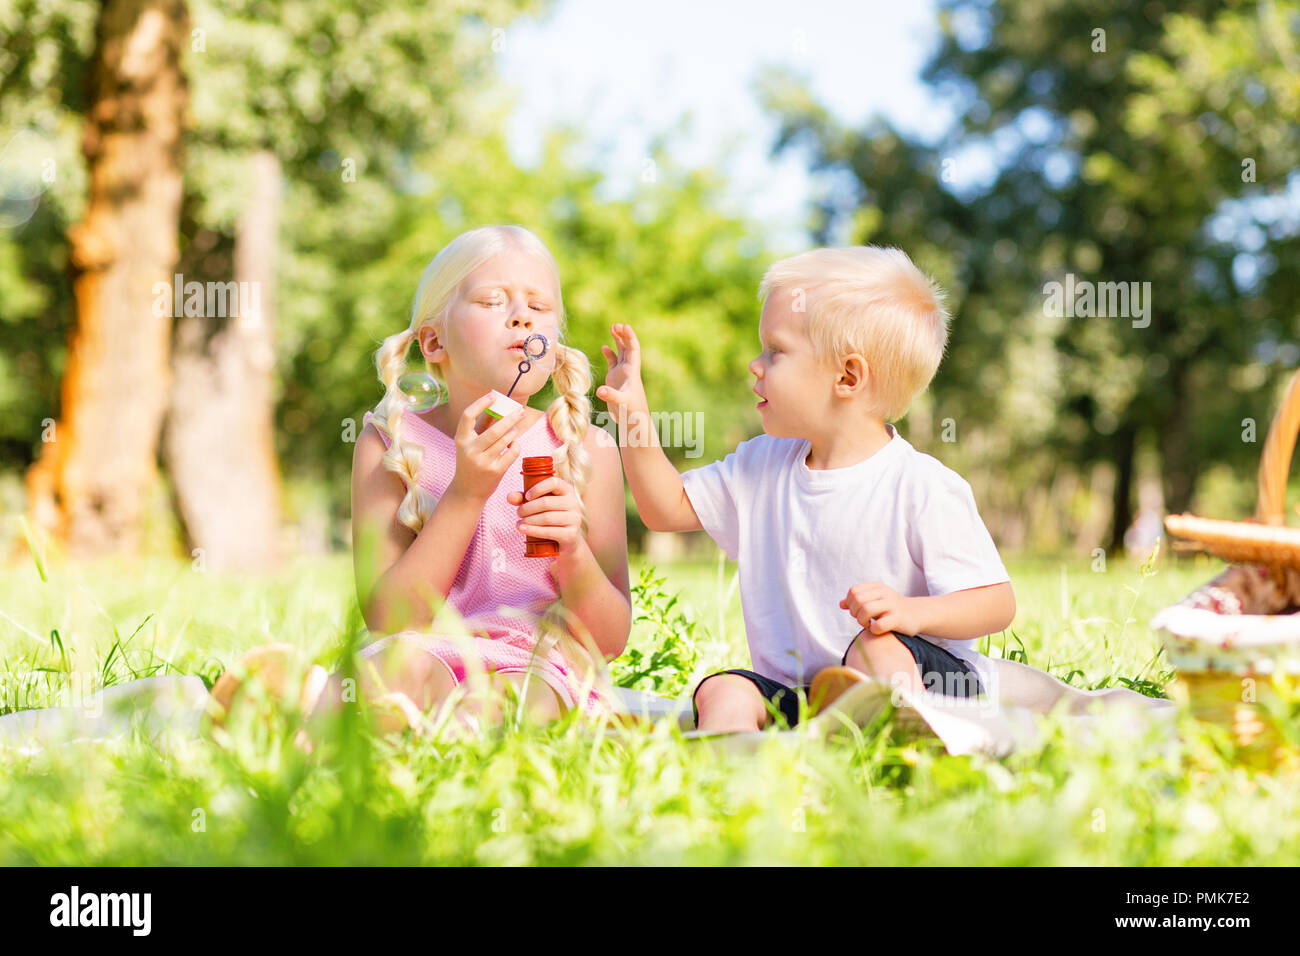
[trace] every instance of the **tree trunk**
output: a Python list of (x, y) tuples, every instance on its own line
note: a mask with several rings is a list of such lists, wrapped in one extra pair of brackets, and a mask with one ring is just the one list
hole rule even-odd
[(186, 315), (177, 321), (172, 402), (164, 437), (164, 455), (191, 553), (202, 568), (221, 570), (270, 570), (278, 563), (280, 488), (273, 434), (274, 306), (275, 270), (280, 194), (280, 166), (274, 154), (262, 152), (249, 157), (249, 192), (238, 224), (234, 248), (235, 280), (224, 299), (205, 296), (203, 314)]
[(155, 283), (169, 279), (177, 259), (179, 214), (182, 189), (183, 130), (188, 91), (180, 53), (189, 31), (189, 14), (182, 0), (106, 0), (100, 11), (88, 77), (89, 93), (83, 140), (89, 186), (86, 216), (68, 231), (75, 310), (61, 390), (61, 417), (48, 428), (41, 454), (27, 475), (28, 506), (33, 524), (65, 545), (70, 556), (138, 552), (143, 504), (156, 478), (155, 455), (169, 387), (168, 354), (172, 317), (156, 307)]
[(1199, 470), (1192, 454), (1190, 428), (1193, 411), (1188, 407), (1187, 366), (1180, 361), (1174, 360), (1170, 370), (1171, 400), (1166, 410), (1160, 431), (1160, 452), (1162, 487), (1166, 508), (1169, 513), (1183, 513), (1189, 510)]
[(1107, 552), (1112, 556), (1118, 556), (1124, 552), (1124, 536), (1133, 519), (1132, 496), (1136, 443), (1136, 425), (1131, 422), (1126, 422), (1115, 432), (1113, 450), (1113, 461), (1115, 472), (1115, 481), (1112, 491), (1112, 518)]

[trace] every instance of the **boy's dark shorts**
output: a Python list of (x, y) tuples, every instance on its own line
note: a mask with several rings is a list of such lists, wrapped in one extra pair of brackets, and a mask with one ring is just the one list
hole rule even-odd
[[(919, 637), (895, 633), (895, 635), (912, 654), (925, 687), (933, 692), (962, 697), (983, 695), (983, 689), (976, 673), (969, 665), (946, 650)], [(731, 669), (717, 673), (743, 676), (755, 684), (764, 698), (776, 707), (791, 728), (798, 723), (798, 695), (795, 689), (746, 669)], [(701, 680), (692, 696), (693, 716), (698, 727), (698, 710), (695, 706), (695, 695), (705, 680), (716, 675), (712, 674)], [(810, 685), (803, 685), (799, 689), (807, 696)], [(848, 648), (841, 659), (841, 666), (846, 663)]]

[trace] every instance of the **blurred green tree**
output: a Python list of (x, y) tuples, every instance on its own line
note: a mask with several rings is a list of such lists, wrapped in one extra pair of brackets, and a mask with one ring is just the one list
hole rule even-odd
[[(1101, 0), (948, 1), (941, 4), (942, 38), (923, 75), (957, 113), (949, 133), (934, 146), (912, 140), (878, 119), (860, 131), (842, 128), (791, 76), (769, 75), (763, 89), (768, 106), (782, 121), (778, 150), (805, 148), (830, 187), (813, 212), (819, 240), (901, 245), (949, 289), (955, 317), (948, 357), (933, 387), (936, 414), (949, 416), (1003, 477), (1001, 491), (1013, 499), (1029, 484), (1106, 460), (1115, 470), (1109, 548), (1119, 552), (1132, 515), (1132, 482), (1140, 441), (1158, 449), (1167, 509), (1187, 510), (1205, 463), (1226, 458), (1253, 467), (1259, 445), (1243, 444), (1243, 419), (1259, 420), (1260, 439), (1272, 410), (1277, 380), (1294, 363), (1296, 260), (1295, 167), (1300, 151), (1296, 41), (1300, 4), (1189, 2), (1172, 10), (1158, 2), (1119, 7)], [(1150, 300), (1124, 317), (1056, 314), (1050, 282), (1075, 283), (1150, 283)]]
[[(306, 0), (184, 3), (147, 0), (39, 3), (9, 0), (0, 7), (3, 134), (39, 144), (13, 160), (22, 180), (31, 181), (31, 160), (53, 159), (57, 198), (41, 210), (22, 205), (0, 247), (0, 286), (6, 353), (18, 369), (63, 375), (59, 422), (52, 422), (49, 390), (23, 410), (27, 431), (9, 432), (11, 445), (33, 434), (33, 420), (51, 422), (27, 482), (33, 520), (79, 552), (133, 548), (164, 411), (169, 412), (163, 451), (190, 549), (202, 548), (207, 566), (261, 566), (273, 561), (279, 508), (273, 433), (274, 367), (279, 337), (295, 343), (294, 310), (279, 308), (282, 275), (326, 263), (276, 256), (277, 251), (336, 242), (330, 265), (345, 263), (347, 243), (383, 233), (413, 156), (473, 131), (474, 108), (511, 18), (540, 6), (530, 0), (473, 0), (440, 4)], [(159, 292), (176, 274), (209, 293), (193, 311)], [(70, 310), (74, 312), (66, 361), (49, 344)], [(213, 290), (252, 290), (236, 308), (213, 308)], [(61, 276), (64, 232), (71, 238), (70, 277)], [(84, 170), (72, 144), (84, 123)], [(281, 226), (281, 196), (295, 214)], [(328, 206), (327, 214), (300, 215), (314, 206)]]
[[(671, 133), (664, 133), (626, 183), (601, 176), (573, 158), (586, 131), (556, 131), (535, 170), (512, 161), (502, 134), (508, 104), (496, 99), (489, 56), (511, 40), (503, 24), (527, 5), (508, 3), (413, 8), (310, 4), (268, 4), (197, 3), (182, 53), (190, 91), (176, 266), (185, 282), (257, 281), (261, 311), (255, 323), (233, 315), (175, 315), (163, 459), (191, 550), (203, 547), (206, 566), (221, 566), (220, 542), (246, 566), (268, 550), (279, 461), (292, 494), (323, 487), (339, 529), (347, 525), (350, 452), (339, 454), (364, 409), (379, 399), (372, 357), (380, 339), (406, 324), (416, 283), (428, 260), (458, 232), (489, 222), (519, 222), (539, 233), (560, 263), (572, 343), (592, 357), (594, 382), (604, 381), (599, 348), (614, 321), (634, 322), (646, 345), (648, 386), (669, 452), (684, 469), (719, 457), (762, 428), (748, 391), (745, 365), (757, 350), (757, 282), (769, 257), (758, 226), (727, 207), (722, 180), (709, 170), (681, 170), (669, 159)], [(5, 121), (56, 158), (60, 173), (23, 220), (0, 232), (0, 334), (5, 362), (26, 370), (23, 387), (0, 393), (7, 461), (27, 464), (40, 445), (29, 438), (54, 411), (64, 355), (59, 336), (75, 306), (63, 267), (66, 226), (80, 216), (87, 185), (75, 141), (85, 107), (77, 80), (94, 45), (97, 4), (64, 2), (42, 7), (9, 1), (1, 21), (9, 70), (0, 91)]]

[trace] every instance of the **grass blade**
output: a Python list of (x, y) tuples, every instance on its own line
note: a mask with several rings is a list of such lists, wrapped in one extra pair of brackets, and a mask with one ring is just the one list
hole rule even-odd
[(32, 532), (26, 520), (25, 516), (20, 516), (19, 519), (30, 553), (31, 553), (40, 577), (43, 582), (48, 583), (48, 578), (45, 570), (44, 563), (36, 546)]

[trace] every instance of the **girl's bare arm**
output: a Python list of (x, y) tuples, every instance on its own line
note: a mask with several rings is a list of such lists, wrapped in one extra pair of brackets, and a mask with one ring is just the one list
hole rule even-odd
[(418, 535), (414, 535), (395, 516), (406, 491), (401, 479), (383, 467), (384, 440), (372, 423), (362, 430), (354, 456), (353, 487), (354, 554), (359, 598), (368, 628), (386, 633), (429, 625), (448, 594), (475, 531), (485, 503), (498, 486), (503, 473), (519, 458), (520, 448), (514, 441), (524, 418), (522, 408), (477, 433), (473, 421), (492, 401), (488, 392), (462, 410), (455, 433), (456, 461), (453, 478)]
[(627, 558), (626, 523), (622, 471), (617, 449), (605, 431), (593, 426), (588, 431), (584, 445), (591, 459), (591, 475), (582, 498), (588, 517), (588, 536), (574, 551), (557, 557), (556, 570), (562, 600), (567, 610), (580, 620), (607, 661), (617, 658), (625, 649), (631, 626), (631, 603)]
[(376, 427), (367, 423), (355, 445), (352, 478), (352, 513), (354, 570), (358, 596), (366, 626), (371, 632), (387, 634), (428, 625), (451, 587), (482, 513), (482, 506), (449, 488), (418, 535), (397, 520), (396, 513), (407, 491), (401, 479), (380, 463), (386, 449)]

